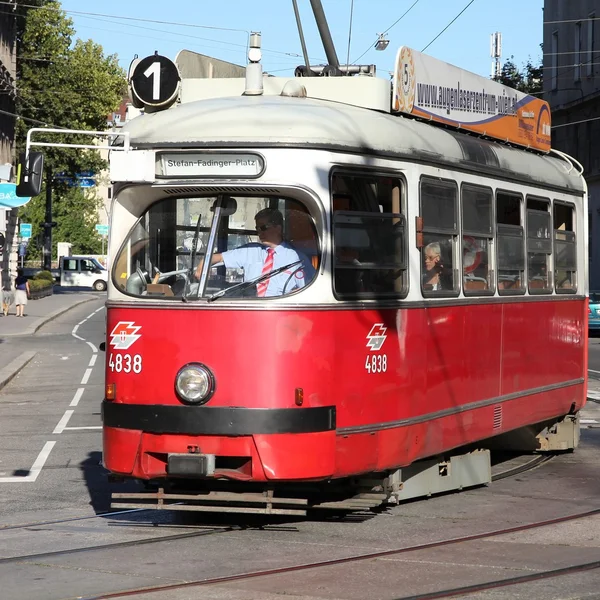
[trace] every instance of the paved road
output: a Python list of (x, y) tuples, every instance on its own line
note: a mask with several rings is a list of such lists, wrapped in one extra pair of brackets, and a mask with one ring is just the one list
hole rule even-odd
[[(600, 507), (599, 429), (590, 425), (582, 430), (582, 446), (574, 454), (566, 454), (532, 472), (482, 488), (401, 505), (372, 518), (326, 521), (254, 521), (228, 516), (129, 513), (111, 517), (96, 517), (108, 508), (111, 489), (101, 465), (100, 401), (103, 394), (103, 355), (97, 348), (104, 335), (103, 298), (97, 298), (70, 310), (43, 326), (36, 335), (7, 337), (2, 346), (37, 352), (32, 361), (0, 393), (0, 578), (2, 599), (50, 600), (98, 594), (142, 586), (167, 584), (373, 552), (506, 527)], [(245, 598), (249, 600), (272, 600), (292, 596), (298, 599), (324, 599), (401, 598), (424, 591), (542, 571), (580, 562), (600, 560), (600, 516), (563, 525), (415, 553), (205, 588), (191, 588), (146, 595), (167, 600)], [(600, 568), (562, 579), (554, 579), (469, 596), (481, 600), (572, 598), (597, 598), (600, 587)], [(5, 558), (129, 541), (156, 540), (177, 534), (200, 532), (216, 525), (217, 534), (58, 556), (30, 557), (7, 563)], [(585, 413), (591, 420), (600, 419), (600, 405), (591, 402)], [(76, 518), (83, 520), (46, 524), (40, 522)], [(8, 528), (27, 523), (25, 528)]]

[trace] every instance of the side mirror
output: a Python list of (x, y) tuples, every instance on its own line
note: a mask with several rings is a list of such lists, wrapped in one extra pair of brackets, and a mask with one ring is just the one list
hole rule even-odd
[(17, 173), (17, 178), (16, 195), (19, 197), (32, 197), (40, 194), (43, 178), (43, 154), (40, 152), (29, 152), (28, 160), (25, 159), (25, 152), (20, 155)]

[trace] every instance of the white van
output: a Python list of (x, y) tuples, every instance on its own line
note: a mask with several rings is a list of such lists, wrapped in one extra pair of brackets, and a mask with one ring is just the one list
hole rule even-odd
[(91, 287), (97, 291), (105, 291), (107, 288), (108, 276), (108, 271), (96, 258), (88, 256), (63, 256), (60, 261), (60, 285), (64, 287)]

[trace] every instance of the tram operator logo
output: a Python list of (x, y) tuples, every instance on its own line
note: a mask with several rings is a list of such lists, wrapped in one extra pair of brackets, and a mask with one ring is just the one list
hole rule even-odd
[(124, 350), (129, 348), (142, 336), (137, 333), (141, 328), (141, 326), (136, 326), (134, 322), (127, 322), (119, 321), (112, 331), (110, 335), (111, 338), (110, 345), (119, 350)]
[(377, 351), (381, 349), (387, 337), (385, 333), (388, 329), (382, 324), (375, 324), (371, 329), (367, 337), (367, 347), (373, 351)]

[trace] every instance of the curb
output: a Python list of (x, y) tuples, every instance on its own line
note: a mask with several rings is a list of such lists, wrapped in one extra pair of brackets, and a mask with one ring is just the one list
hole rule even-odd
[(20, 355), (0, 371), (0, 390), (6, 386), (34, 357), (37, 353), (34, 351), (27, 351)]
[(23, 331), (16, 333), (10, 333), (2, 334), (2, 337), (16, 337), (35, 334), (39, 329), (49, 322), (55, 319), (70, 310), (87, 302), (88, 302), (98, 299), (95, 297), (89, 297), (72, 304), (66, 307), (62, 307), (47, 315), (38, 319), (38, 320)]

